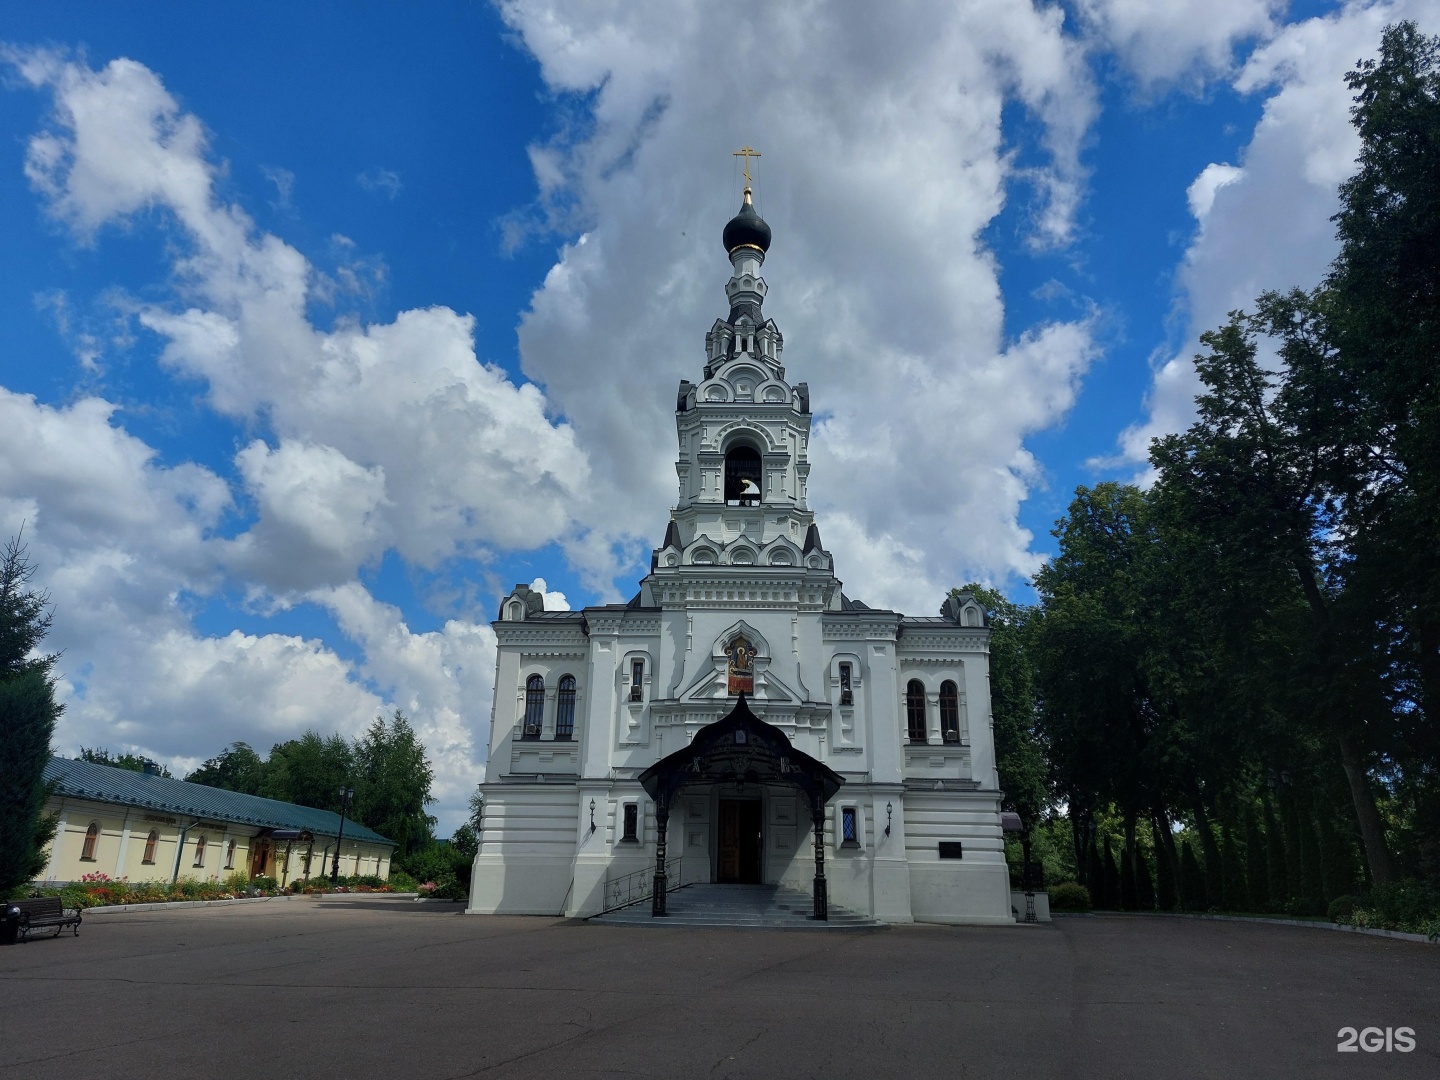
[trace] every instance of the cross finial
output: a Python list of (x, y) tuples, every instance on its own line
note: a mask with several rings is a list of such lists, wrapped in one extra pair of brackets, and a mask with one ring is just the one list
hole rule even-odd
[(740, 150), (732, 153), (732, 156), (740, 156), (745, 159), (744, 172), (747, 187), (751, 184), (752, 179), (748, 171), (749, 161), (751, 157), (757, 158), (762, 156), (760, 152), (755, 150), (747, 145)]

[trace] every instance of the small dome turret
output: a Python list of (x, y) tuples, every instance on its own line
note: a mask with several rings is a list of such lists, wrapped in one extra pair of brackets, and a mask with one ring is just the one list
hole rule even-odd
[(771, 229), (754, 209), (751, 189), (747, 186), (744, 191), (744, 201), (739, 213), (726, 224), (723, 233), (723, 241), (727, 254), (733, 254), (738, 248), (749, 247), (758, 250), (762, 255), (768, 251), (772, 237)]

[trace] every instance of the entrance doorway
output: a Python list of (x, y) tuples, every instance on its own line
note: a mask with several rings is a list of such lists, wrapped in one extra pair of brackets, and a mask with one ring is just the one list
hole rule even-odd
[(720, 799), (719, 804), (719, 835), (717, 877), (718, 883), (757, 884), (761, 882), (762, 825), (761, 802), (757, 800)]
[(266, 876), (268, 871), (267, 866), (270, 856), (270, 843), (268, 839), (258, 838), (254, 841), (251, 849), (250, 872), (250, 877)]

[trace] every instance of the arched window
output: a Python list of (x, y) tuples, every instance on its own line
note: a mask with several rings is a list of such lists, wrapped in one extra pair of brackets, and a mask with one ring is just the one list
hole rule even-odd
[(196, 842), (195, 860), (193, 866), (199, 868), (204, 866), (204, 863), (207, 840), (206, 836), (202, 834), (198, 838)]
[(541, 733), (543, 718), (545, 691), (543, 677), (537, 674), (529, 677), (526, 683), (526, 698), (523, 733), (524, 739), (538, 739)]
[(576, 699), (576, 681), (573, 676), (567, 674), (560, 679), (558, 686), (555, 740), (569, 740), (573, 737)]
[(237, 840), (233, 838), (229, 840), (226, 854), (225, 869), (234, 869), (234, 862), (237, 846)]
[(762, 466), (759, 452), (749, 446), (739, 445), (730, 449), (725, 458), (725, 479), (724, 492), (726, 502), (741, 505), (756, 505), (760, 502)]
[(152, 865), (156, 862), (155, 857), (158, 840), (158, 831), (152, 829), (147, 836), (142, 859), (142, 864)]
[(928, 742), (927, 729), (925, 691), (922, 683), (918, 680), (910, 680), (907, 687), (906, 701), (908, 736), (910, 743), (924, 743)]
[(958, 743), (960, 739), (959, 698), (958, 689), (955, 682), (946, 679), (941, 686), (939, 696), (940, 717), (943, 741), (947, 743)]
[(94, 861), (96, 848), (99, 832), (98, 822), (91, 822), (86, 832), (80, 857), (82, 861)]

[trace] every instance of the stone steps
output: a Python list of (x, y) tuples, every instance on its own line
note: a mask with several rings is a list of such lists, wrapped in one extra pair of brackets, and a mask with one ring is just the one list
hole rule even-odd
[(678, 889), (667, 897), (667, 917), (652, 918), (649, 900), (595, 917), (588, 921), (602, 925), (646, 926), (656, 928), (707, 928), (730, 927), (764, 929), (815, 930), (868, 930), (882, 927), (884, 923), (830, 904), (826, 922), (812, 919), (813, 902), (810, 895), (795, 889), (775, 886), (695, 884)]

